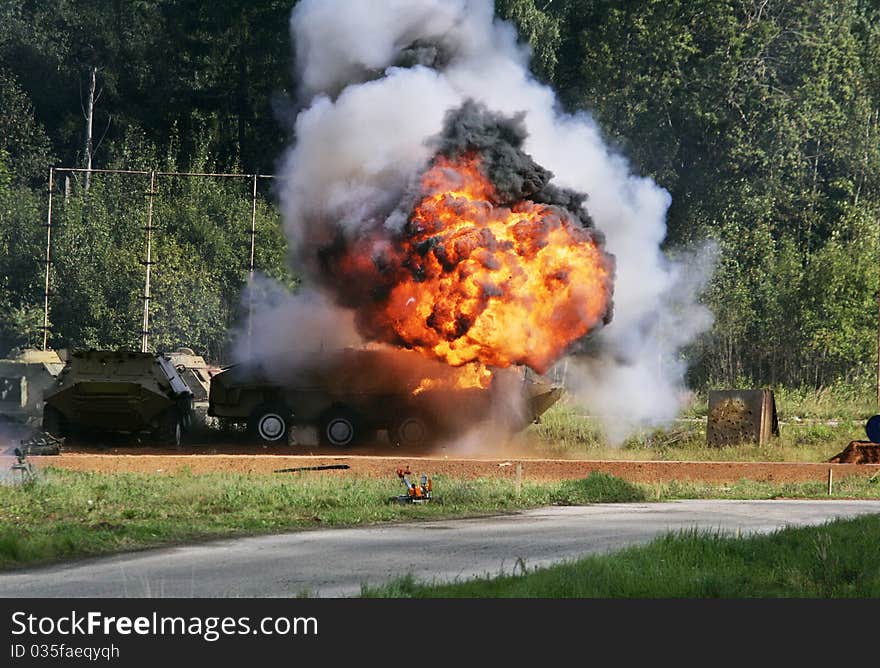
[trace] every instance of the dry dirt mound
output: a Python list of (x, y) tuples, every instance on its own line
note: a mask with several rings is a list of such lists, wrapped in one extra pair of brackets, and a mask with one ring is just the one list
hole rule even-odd
[(875, 443), (868, 441), (852, 441), (843, 451), (828, 460), (829, 463), (855, 464), (880, 464), (880, 444)]

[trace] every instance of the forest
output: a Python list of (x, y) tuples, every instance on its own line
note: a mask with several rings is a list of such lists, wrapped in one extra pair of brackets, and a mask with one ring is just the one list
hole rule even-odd
[[(589, 112), (635, 172), (652, 178), (672, 195), (664, 250), (670, 257), (711, 241), (718, 247), (717, 267), (702, 297), (715, 316), (713, 327), (684, 352), (694, 388), (730, 383), (819, 388), (842, 384), (867, 387), (876, 380), (880, 274), (880, 0), (496, 0), (496, 15), (515, 24), (521, 41), (531, 47), (533, 76), (553, 87), (565, 112)], [(248, 279), (251, 224), (255, 223), (255, 269), (295, 289), (299, 275), (289, 259), (270, 178), (260, 179), (255, 199), (250, 175), (272, 175), (290, 135), (298, 104), (289, 21), (293, 0), (226, 0), (214, 3), (180, 0), (8, 0), (0, 4), (0, 325), (0, 356), (15, 348), (42, 345), (49, 166), (145, 172), (126, 175), (55, 170), (48, 345), (69, 348), (138, 346), (141, 338), (145, 213), (150, 199), (155, 220), (151, 346), (161, 350), (186, 345), (214, 360), (223, 360), (246, 312), (241, 292)], [(162, 177), (151, 191), (149, 171), (245, 175), (241, 177)]]

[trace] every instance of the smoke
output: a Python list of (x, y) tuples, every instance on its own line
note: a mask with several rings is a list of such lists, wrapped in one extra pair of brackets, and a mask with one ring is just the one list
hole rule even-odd
[(587, 198), (586, 194), (558, 187), (550, 182), (553, 174), (533, 160), (522, 148), (528, 136), (522, 112), (510, 118), (494, 112), (468, 98), (461, 107), (448, 112), (445, 118), (442, 135), (429, 143), (446, 156), (457, 158), (475, 150), (479, 153), (487, 174), (495, 187), (500, 203), (511, 204), (525, 200), (562, 207), (579, 219), (583, 227), (592, 228), (593, 223), (583, 205)]
[[(536, 180), (508, 184), (551, 204), (563, 203), (604, 235), (606, 250), (616, 257), (613, 321), (592, 337), (568, 368), (565, 381), (590, 413), (606, 417), (610, 437), (620, 439), (632, 426), (656, 424), (674, 417), (679, 407), (683, 374), (678, 352), (711, 323), (711, 316), (696, 297), (711, 272), (712, 250), (674, 261), (661, 253), (670, 195), (651, 180), (633, 174), (626, 160), (606, 144), (598, 127), (588, 113), (562, 114), (551, 89), (534, 80), (528, 69), (529, 50), (518, 44), (514, 27), (494, 18), (491, 0), (386, 0), (378, 4), (344, 0), (302, 0), (293, 11), (290, 24), (296, 52), (300, 112), (293, 123), (296, 140), (279, 165), (279, 190), (286, 229), (296, 262), (314, 282), (321, 274), (319, 249), (359, 238), (378, 226), (401, 226), (396, 210), (439, 148), (437, 143), (450, 112), (458, 109), (461, 133), (445, 134), (446, 142), (465, 139), (472, 110), (481, 107), (507, 121), (496, 124), (534, 161)], [(318, 292), (282, 299), (276, 314), (261, 311), (258, 333), (290, 332), (294, 340), (326, 330), (354, 334), (351, 317)], [(497, 177), (509, 165), (502, 154), (491, 167)], [(260, 345), (287, 346), (287, 339), (276, 342), (260, 340)], [(664, 373), (656, 372), (663, 359)]]
[(638, 321), (628, 312), (627, 328), (619, 333), (615, 331), (620, 322), (616, 320), (590, 343), (595, 349), (562, 361), (555, 370), (556, 375), (565, 375), (565, 386), (580, 406), (602, 419), (608, 439), (613, 444), (620, 443), (629, 435), (640, 428), (656, 426), (674, 418), (689, 396), (684, 384), (686, 366), (680, 351), (712, 325), (712, 316), (708, 310), (698, 305), (698, 297), (710, 278), (715, 265), (717, 249), (714, 244), (708, 243), (702, 248), (680, 255), (675, 262), (665, 261), (662, 265), (668, 282), (653, 308), (641, 308)]
[(34, 433), (33, 428), (24, 423), (9, 419), (4, 415), (0, 413), (0, 486), (20, 484), (25, 479), (11, 468), (18, 461), (13, 452), (20, 446), (22, 440)]
[(250, 333), (240, 332), (232, 354), (236, 360), (258, 362), (269, 379), (284, 385), (295, 370), (323, 355), (343, 348), (360, 344), (362, 340), (356, 331), (352, 311), (338, 307), (324, 293), (306, 287), (294, 294), (270, 278), (256, 274), (243, 299), (253, 304), (254, 309), (250, 325)]

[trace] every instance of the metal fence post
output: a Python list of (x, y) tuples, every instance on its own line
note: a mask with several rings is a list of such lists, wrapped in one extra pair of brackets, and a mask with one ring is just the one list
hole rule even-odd
[(48, 190), (48, 209), (46, 226), (46, 251), (45, 260), (44, 306), (43, 331), (43, 338), (42, 349), (47, 351), (48, 335), (49, 327), (48, 318), (50, 287), (51, 245), (52, 215), (52, 202), (54, 183), (54, 167), (50, 167), (49, 173)]
[(252, 184), (252, 201), (250, 243), (248, 289), (247, 344), (248, 357), (251, 358), (252, 348), (252, 329), (253, 307), (253, 287), (255, 264), (256, 211), (257, 195), (257, 183), (258, 175), (254, 173)]
[(149, 331), (149, 309), (151, 296), (150, 289), (152, 257), (151, 250), (152, 243), (153, 217), (153, 207), (155, 191), (155, 171), (150, 171), (150, 188), (147, 193), (148, 201), (148, 210), (147, 223), (144, 229), (146, 233), (145, 279), (143, 300), (144, 304), (143, 313), (141, 352), (148, 352)]

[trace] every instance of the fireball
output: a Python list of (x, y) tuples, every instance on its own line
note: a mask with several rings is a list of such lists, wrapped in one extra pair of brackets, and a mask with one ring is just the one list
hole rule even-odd
[(502, 205), (495, 187), (483, 171), (479, 154), (471, 152), (457, 158), (438, 155), (420, 179), (419, 196), (401, 236), (388, 244), (377, 245), (374, 238), (353, 244), (338, 266), (353, 280), (380, 287), (358, 317), (365, 328), (390, 343), (402, 344), (456, 367), (470, 363), (498, 367), (524, 364), (542, 374), (575, 342), (600, 324), (610, 308), (614, 262), (593, 236), (571, 213), (561, 207), (525, 200)]

